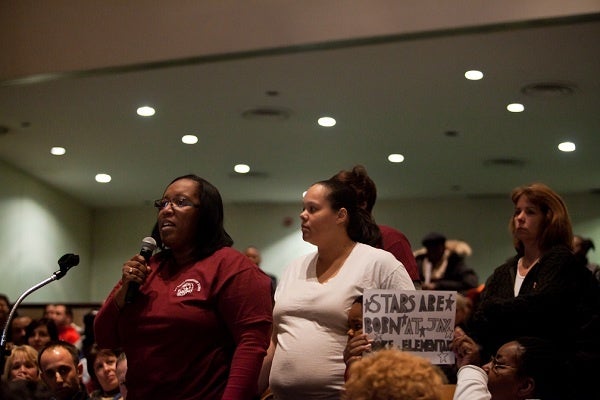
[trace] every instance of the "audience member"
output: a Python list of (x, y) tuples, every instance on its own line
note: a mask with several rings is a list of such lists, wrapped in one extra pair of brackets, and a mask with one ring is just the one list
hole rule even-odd
[[(127, 386), (129, 398), (140, 399), (160, 398), (244, 400), (257, 396), (257, 382), (262, 362), (268, 347), (272, 323), (271, 281), (266, 274), (239, 252), (231, 248), (233, 241), (224, 229), (223, 204), (218, 190), (208, 182), (194, 174), (175, 178), (167, 187), (161, 199), (154, 202), (158, 210), (157, 224), (163, 249), (146, 263), (142, 255), (135, 255), (122, 266), (122, 279), (115, 287), (96, 316), (95, 323), (96, 341), (101, 348), (120, 348), (128, 354)], [(140, 284), (139, 291), (131, 303), (125, 303), (126, 293), (132, 282)]]
[(348, 377), (349, 369), (351, 363), (361, 358), (363, 352), (370, 351), (371, 349), (370, 343), (363, 347), (357, 350), (356, 347), (360, 347), (362, 343), (354, 345), (352, 342), (353, 338), (363, 333), (363, 295), (356, 297), (356, 298), (348, 311), (348, 329), (347, 333), (348, 339), (346, 347), (344, 351), (344, 361), (346, 364), (346, 368), (344, 376), (346, 381)]
[(126, 376), (127, 370), (127, 358), (125, 353), (121, 352), (117, 358), (116, 367), (116, 373), (118, 381), (119, 389), (121, 395), (123, 400), (126, 400), (127, 396)]
[(423, 249), (418, 250), (414, 253), (422, 282), (422, 288), (429, 290), (451, 290), (463, 293), (479, 284), (477, 275), (473, 269), (467, 266), (465, 259), (471, 255), (471, 248), (466, 242), (457, 240), (447, 240), (443, 234), (432, 232), (425, 236), (422, 240)]
[(40, 380), (35, 381), (29, 380), (13, 380), (9, 382), (2, 380), (0, 383), (0, 400), (57, 400), (46, 385)]
[(363, 313), (362, 308), (363, 296), (361, 295), (356, 297), (349, 310), (348, 311), (348, 330), (347, 332), (348, 338), (351, 338), (358, 334), (362, 334), (363, 324)]
[(8, 337), (8, 341), (12, 343), (15, 346), (26, 344), (25, 338), (26, 334), (26, 327), (32, 322), (32, 318), (28, 316), (15, 316), (11, 322), (11, 327), (9, 331)]
[[(244, 249), (244, 254), (255, 264), (260, 267), (262, 259), (261, 254), (258, 248), (254, 246), (249, 246)], [(272, 283), (272, 289), (273, 294), (277, 286), (277, 277), (274, 275), (265, 271), (270, 278)]]
[(53, 319), (46, 318), (42, 318), (37, 320), (33, 320), (26, 328), (26, 332), (25, 339), (28, 345), (32, 347), (39, 352), (47, 344), (52, 341), (58, 341), (58, 329)]
[(456, 356), (458, 371), (457, 383), (454, 400), (518, 400), (533, 399), (550, 400), (567, 399), (564, 388), (561, 383), (573, 384), (564, 375), (565, 363), (562, 355), (550, 341), (533, 337), (520, 337), (501, 346), (491, 360), (480, 367), (481, 363), (481, 356), (479, 347), (475, 341), (466, 335), (462, 329), (456, 328), (452, 346)]
[(48, 316), (54, 320), (58, 329), (59, 340), (68, 342), (74, 345), (79, 349), (82, 347), (81, 336), (80, 332), (73, 323), (73, 314), (72, 307), (64, 304), (54, 304), (52, 308), (47, 308), (46, 313)]
[[(0, 293), (0, 335), (4, 334), (4, 330), (8, 321), (8, 318), (10, 314), (10, 302), (8, 298), (5, 294)], [(3, 355), (7, 354), (10, 349), (10, 343), (6, 342), (5, 345), (0, 348), (0, 371), (4, 369), (5, 356)]]
[(480, 301), (481, 295), (485, 287), (485, 283), (480, 283), (477, 287), (467, 290), (464, 294), (465, 297), (470, 300), (470, 301), (472, 305), (472, 311), (476, 310), (478, 306)]
[(472, 316), (473, 312), (473, 304), (471, 299), (457, 292), (456, 303), (456, 309), (455, 326), (464, 327), (468, 325)]
[(487, 281), (477, 309), (474, 314), (468, 332), (482, 347), (486, 355), (494, 354), (500, 346), (521, 336), (534, 336), (553, 340), (557, 343), (567, 343), (572, 355), (571, 365), (576, 367), (571, 378), (577, 388), (583, 390), (586, 386), (578, 383), (593, 382), (593, 372), (600, 361), (600, 289), (598, 283), (586, 268), (577, 264), (571, 249), (573, 239), (570, 219), (565, 205), (561, 197), (544, 184), (535, 183), (530, 185), (516, 188), (511, 194), (514, 211), (509, 223), (517, 255), (495, 270)]
[(595, 250), (594, 242), (589, 238), (585, 238), (579, 235), (574, 235), (573, 240), (573, 250), (577, 260), (578, 264), (585, 266), (586, 268), (590, 270), (596, 279), (600, 280), (600, 265), (592, 263), (588, 260), (587, 253), (591, 250)]
[(380, 233), (370, 214), (358, 206), (355, 191), (349, 186), (337, 180), (329, 180), (316, 183), (309, 188), (303, 199), (303, 210), (300, 215), (303, 240), (317, 246), (317, 251), (299, 258), (289, 265), (280, 280), (275, 294), (274, 325), (272, 342), (264, 364), (261, 385), (266, 387), (266, 378), (270, 370), (270, 388), (275, 398), (294, 399), (318, 398), (338, 400), (344, 381), (345, 366), (343, 356), (347, 329), (347, 313), (353, 302), (367, 288), (403, 289), (414, 290), (414, 285), (404, 266), (388, 252), (369, 246), (380, 241)]
[(441, 400), (443, 387), (445, 379), (438, 369), (425, 359), (397, 349), (385, 349), (372, 353), (351, 365), (349, 378), (345, 385), (345, 390), (341, 399), (348, 400)]
[(5, 294), (0, 294), (0, 332), (3, 332), (5, 326), (8, 320), (8, 319), (10, 312), (10, 302), (8, 298)]
[[(467, 297), (457, 293), (456, 300), (456, 304), (455, 327), (459, 327), (464, 328), (469, 322), (472, 315), (473, 310), (472, 305), (472, 301)], [(447, 381), (451, 384), (456, 384), (458, 367), (457, 369), (456, 364), (443, 364), (438, 366), (446, 377)]]
[(42, 379), (53, 393), (56, 400), (78, 400), (89, 399), (88, 395), (81, 381), (83, 367), (79, 360), (78, 354), (79, 350), (73, 345), (67, 342), (61, 341), (56, 342), (51, 342), (42, 349), (38, 356), (38, 362), (40, 369)]
[(95, 317), (99, 309), (92, 309), (83, 316), (84, 332), (82, 340), (82, 352), (85, 358), (92, 349), (95, 344), (94, 327), (93, 328)]
[(116, 370), (116, 364), (119, 353), (109, 349), (100, 349), (95, 345), (89, 352), (87, 356), (87, 369), (90, 377), (98, 389), (90, 394), (90, 400), (98, 400), (109, 399), (116, 400), (121, 398)]
[(10, 354), (6, 359), (3, 376), (4, 380), (9, 381), (22, 379), (25, 380), (32, 380), (36, 381), (39, 380), (38, 360), (37, 362), (38, 353), (35, 349), (27, 345), (19, 345), (13, 347)]
[(53, 304), (47, 304), (44, 309), (43, 315), (43, 319), (44, 318), (54, 319), (55, 309), (55, 305)]
[[(420, 279), (415, 259), (412, 253), (410, 243), (406, 236), (401, 232), (388, 226), (383, 225), (379, 225), (381, 236), (381, 243), (373, 244), (391, 253), (404, 265), (416, 288), (420, 288)], [(355, 190), (359, 207), (367, 211), (372, 217), (373, 208), (376, 202), (377, 192), (375, 183), (368, 175), (365, 167), (361, 165), (355, 165), (352, 170), (343, 170), (339, 172), (331, 178), (347, 184)]]

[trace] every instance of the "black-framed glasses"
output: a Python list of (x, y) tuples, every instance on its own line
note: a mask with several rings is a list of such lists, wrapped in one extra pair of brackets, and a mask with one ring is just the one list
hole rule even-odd
[(495, 356), (491, 356), (489, 363), (491, 364), (491, 369), (497, 374), (501, 373), (498, 371), (501, 371), (507, 369), (516, 369), (516, 367), (498, 362), (496, 357)]
[(190, 200), (184, 197), (180, 197), (173, 199), (165, 199), (167, 198), (159, 199), (154, 201), (154, 207), (158, 209), (159, 211), (163, 209), (169, 205), (169, 204), (178, 209), (188, 207), (199, 207), (199, 204), (195, 204)]

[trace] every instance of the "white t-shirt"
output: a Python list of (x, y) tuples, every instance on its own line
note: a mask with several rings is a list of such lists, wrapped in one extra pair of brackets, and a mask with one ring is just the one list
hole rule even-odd
[(345, 365), (343, 359), (343, 353), (347, 340), (347, 313), (356, 297), (363, 294), (364, 289), (376, 288), (414, 290), (414, 285), (405, 268), (391, 253), (363, 244), (357, 243), (337, 274), (325, 283), (319, 283), (316, 274), (317, 253), (311, 253), (296, 260), (287, 267), (275, 292), (274, 323), (277, 334), (277, 345), (270, 374), (270, 386), (275, 398), (288, 400), (325, 399), (339, 400), (344, 378)]
[(514, 289), (514, 293), (515, 297), (517, 297), (523, 282), (525, 278), (525, 275), (522, 275), (517, 271), (515, 278)]

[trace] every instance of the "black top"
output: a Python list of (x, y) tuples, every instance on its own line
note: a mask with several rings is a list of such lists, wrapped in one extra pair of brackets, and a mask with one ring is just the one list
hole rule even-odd
[(536, 336), (555, 340), (559, 343), (570, 346), (576, 341), (580, 342), (594, 333), (590, 332), (591, 327), (589, 323), (600, 314), (600, 287), (593, 277), (589, 270), (578, 265), (570, 249), (559, 245), (549, 251), (533, 266), (524, 279), (518, 295), (514, 297), (514, 286), (519, 256), (515, 256), (496, 269), (487, 281), (478, 306), (469, 328), (470, 334), (483, 348), (484, 354), (491, 355), (502, 345), (521, 336)]

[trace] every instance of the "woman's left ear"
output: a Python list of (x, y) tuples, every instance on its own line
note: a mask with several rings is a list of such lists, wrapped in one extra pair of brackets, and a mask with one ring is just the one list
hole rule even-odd
[(348, 214), (347, 209), (343, 208), (340, 208), (338, 211), (338, 218), (346, 218)]
[(527, 378), (522, 379), (520, 383), (519, 382), (518, 392), (519, 398), (528, 399), (526, 398), (531, 398), (534, 396), (535, 390), (535, 383), (534, 379), (530, 377), (525, 377)]

